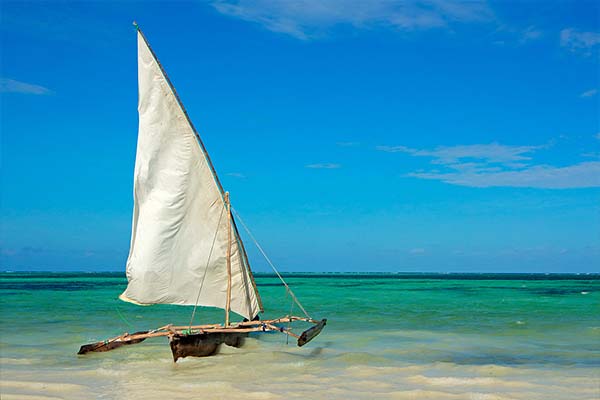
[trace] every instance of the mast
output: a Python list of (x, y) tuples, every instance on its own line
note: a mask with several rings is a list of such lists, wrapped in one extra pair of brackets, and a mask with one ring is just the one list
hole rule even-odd
[(232, 281), (231, 264), (231, 213), (230, 203), (229, 192), (225, 192), (225, 201), (226, 205), (228, 238), (227, 251), (227, 275), (228, 273), (227, 295), (225, 311), (225, 327), (229, 326), (230, 303), (231, 301), (231, 285)]

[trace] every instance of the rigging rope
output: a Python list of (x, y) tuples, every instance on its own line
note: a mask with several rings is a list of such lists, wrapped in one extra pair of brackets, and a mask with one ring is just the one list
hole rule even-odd
[(134, 330), (134, 328), (132, 324), (128, 321), (126, 319), (122, 314), (118, 307), (118, 306), (115, 305), (115, 309), (116, 309), (118, 315), (121, 319), (130, 329), (130, 330)]
[(307, 318), (311, 318), (307, 312), (301, 304), (291, 289), (277, 270), (274, 265), (266, 254), (249, 229), (242, 219), (237, 211), (232, 207), (231, 209), (242, 225), (247, 233), (273, 270), (278, 277), (281, 281), (294, 301), (306, 316)]
[(191, 317), (189, 325), (189, 329), (190, 331), (196, 311), (198, 304), (199, 299), (203, 286), (207, 272), (211, 257), (216, 239), (221, 221), (225, 207), (225, 204), (224, 204), (220, 214), (216, 230), (213, 239), (209, 253), (206, 265), (202, 279), (201, 284), (199, 288), (197, 297)]

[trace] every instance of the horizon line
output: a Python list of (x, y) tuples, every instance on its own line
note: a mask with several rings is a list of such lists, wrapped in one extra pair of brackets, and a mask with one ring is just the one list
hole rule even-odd
[[(588, 272), (584, 271), (566, 272), (538, 272), (540, 271), (532, 272), (522, 271), (518, 272), (500, 271), (284, 271), (280, 275), (300, 274), (305, 275), (387, 275), (410, 274), (438, 274), (442, 275), (461, 274), (470, 274), (474, 275), (489, 274), (522, 275), (555, 275), (559, 274), (564, 275), (600, 275), (600, 272)], [(41, 274), (45, 273), (60, 274), (121, 274), (125, 275), (126, 271), (111, 270), (97, 271), (75, 270), (64, 270), (60, 271), (46, 270), (2, 270), (0, 274), (13, 274), (24, 273)], [(254, 275), (263, 276), (277, 276), (272, 272), (253, 272)]]

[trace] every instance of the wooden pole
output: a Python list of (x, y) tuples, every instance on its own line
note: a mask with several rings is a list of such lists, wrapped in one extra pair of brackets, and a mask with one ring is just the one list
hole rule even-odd
[(232, 282), (231, 265), (231, 208), (230, 203), (229, 192), (225, 192), (225, 199), (227, 211), (227, 218), (228, 222), (227, 224), (228, 234), (227, 257), (227, 272), (228, 276), (227, 295), (225, 313), (225, 327), (229, 326), (230, 303), (231, 301), (231, 286)]

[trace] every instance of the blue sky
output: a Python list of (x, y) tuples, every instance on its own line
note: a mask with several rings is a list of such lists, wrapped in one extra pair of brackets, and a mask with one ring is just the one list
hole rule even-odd
[[(600, 272), (600, 4), (594, 1), (498, 2), (416, 1), (262, 0), (255, 1), (137, 2), (2, 2), (0, 15), (1, 65), (1, 270), (124, 270), (129, 245), (132, 204), (132, 179), (137, 131), (136, 37), (131, 21), (138, 21), (178, 91), (207, 148), (235, 207), (281, 271), (409, 271)], [(248, 243), (250, 257), (256, 271), (269, 270)]]

